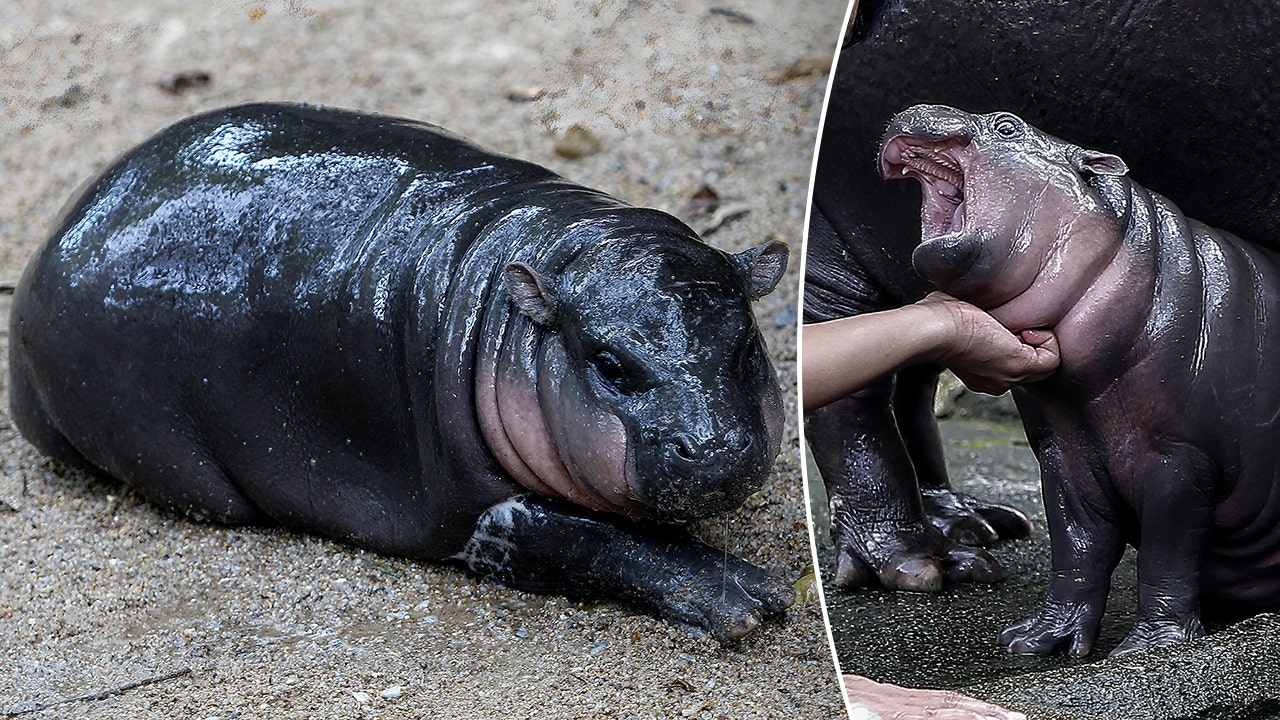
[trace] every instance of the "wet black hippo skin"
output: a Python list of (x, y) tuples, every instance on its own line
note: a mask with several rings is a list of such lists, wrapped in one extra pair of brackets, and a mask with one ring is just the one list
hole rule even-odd
[[(1087, 654), (1096, 639), (1113, 572), (1127, 542), (1138, 548), (1139, 591), (1136, 624), (1113, 655), (1163, 646), (1203, 635), (1201, 610), (1233, 614), (1280, 610), (1280, 394), (1270, 359), (1280, 346), (1280, 253), (1185, 217), (1176, 205), (1125, 176), (1124, 162), (1046, 135), (1006, 112), (979, 116), (941, 106), (917, 106), (895, 117), (886, 134), (944, 144), (959, 139), (946, 150), (964, 168), (962, 228), (950, 227), (954, 243), (925, 242), (916, 253), (916, 266), (944, 290), (969, 299), (1000, 297), (999, 302), (979, 302), (1013, 330), (1042, 323), (1056, 330), (1063, 362), (1051, 378), (1014, 390), (1032, 448), (1040, 462), (1053, 561), (1052, 579), (1039, 612), (1002, 633), (1001, 641), (1016, 652), (1044, 654), (1065, 646), (1074, 656)], [(957, 273), (945, 266), (949, 258), (969, 257), (968, 242), (986, 257)], [(1032, 280), (1023, 287), (1010, 281), (1022, 268)], [(1005, 205), (995, 215), (976, 204)], [(993, 183), (1000, 190), (981, 197)]]
[(775, 287), (786, 264), (786, 245), (772, 242), (733, 256), (710, 247), (674, 217), (626, 205), (533, 164), (487, 152), (439, 128), (410, 120), (303, 105), (259, 104), (218, 110), (179, 122), (114, 162), (69, 204), (49, 241), (34, 255), (16, 291), (10, 328), (12, 412), (23, 435), (49, 456), (124, 480), (152, 501), (197, 517), (232, 523), (274, 523), (347, 540), (378, 551), (428, 560), (455, 559), (517, 588), (622, 597), (666, 617), (708, 628), (722, 640), (739, 636), (791, 604), (791, 588), (764, 571), (700, 543), (674, 524), (726, 512), (762, 486), (779, 451), (782, 397), (749, 304)]
[[(861, 0), (836, 69), (821, 136), (806, 249), (804, 321), (814, 322), (894, 307), (919, 299), (932, 288), (911, 269), (911, 254), (919, 240), (919, 192), (913, 183), (883, 183), (876, 167), (877, 146), (891, 116), (909, 106), (924, 102), (956, 105), (979, 113), (1003, 108), (1085, 145), (1119, 153), (1150, 188), (1177, 199), (1189, 214), (1257, 243), (1280, 245), (1280, 181), (1267, 169), (1280, 163), (1280, 115), (1270, 107), (1280, 95), (1280, 73), (1275, 64), (1277, 23), (1274, 3), (1257, 1), (1218, 5), (1193, 0), (1056, 3), (1027, 0)], [(975, 558), (938, 539), (920, 520), (925, 515), (955, 539), (970, 543), (988, 542), (994, 535), (962, 507), (946, 512), (928, 505), (954, 505), (925, 402), (933, 381), (931, 374), (915, 370), (807, 416), (806, 438), (833, 500), (832, 529), (838, 555), (836, 584), (858, 586), (876, 574), (870, 569), (903, 565), (954, 568)], [(1018, 537), (1027, 531), (1021, 518), (960, 497), (1002, 537)], [(906, 587), (939, 586), (932, 571), (908, 573)], [(993, 577), (994, 561), (980, 553), (976, 580)], [(953, 579), (969, 579), (969, 572), (950, 570)], [(900, 586), (893, 571), (884, 585)], [(917, 486), (927, 492), (921, 506)]]

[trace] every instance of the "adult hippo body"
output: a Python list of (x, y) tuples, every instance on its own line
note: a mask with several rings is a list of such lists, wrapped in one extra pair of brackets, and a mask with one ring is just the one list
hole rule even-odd
[(1017, 653), (1046, 653), (1065, 644), (1074, 655), (1086, 655), (1096, 638), (1111, 579), (1126, 542), (1138, 547), (1139, 592), (1136, 625), (1114, 653), (1157, 647), (1202, 635), (1201, 606), (1237, 613), (1280, 610), (1280, 387), (1270, 359), (1280, 350), (1280, 254), (1185, 217), (1170, 201), (1130, 180), (1123, 160), (1048, 136), (1009, 113), (973, 115), (944, 106), (916, 106), (891, 121), (881, 160), (886, 177), (914, 176), (923, 185), (922, 241), (914, 254), (915, 269), (941, 289), (983, 307), (1014, 333), (1048, 327), (1059, 337), (1061, 368), (1047, 380), (1014, 390), (1031, 445), (1039, 461), (1052, 546), (1053, 576), (1039, 613), (1005, 631), (1001, 640)]
[[(1258, 244), (1280, 245), (1280, 179), (1267, 169), (1280, 165), (1280, 113), (1271, 105), (1280, 94), (1274, 37), (1280, 28), (1274, 3), (1255, 0), (1219, 6), (1191, 0), (1100, 0), (1084, 4), (1008, 0), (858, 0), (854, 22), (838, 59), (821, 134), (806, 247), (804, 320), (815, 322), (895, 307), (918, 300), (933, 288), (911, 268), (911, 257), (919, 240), (918, 193), (910, 183), (883, 183), (873, 159), (891, 116), (917, 103), (941, 103), (980, 111), (1009, 110), (1089, 147), (1105, 147), (1121, 155), (1148, 187), (1178, 200), (1189, 214)], [(935, 568), (941, 562), (951, 579), (989, 579), (993, 563), (972, 564), (969, 554), (944, 541), (926, 519), (952, 539), (977, 545), (1027, 532), (1019, 517), (951, 491), (931, 407), (937, 369), (913, 368), (806, 416), (806, 438), (831, 496), (837, 585), (857, 586), (878, 580), (887, 587), (938, 587)], [(1222, 138), (1247, 137), (1247, 153)]]
[(487, 152), (434, 126), (401, 119), (301, 105), (260, 104), (215, 111), (177, 123), (116, 161), (72, 201), (51, 238), (33, 257), (16, 291), (10, 330), (13, 416), (24, 436), (48, 455), (122, 479), (151, 500), (194, 516), (232, 523), (277, 523), (350, 541), (381, 552), (430, 560), (458, 559), (484, 575), (527, 590), (619, 596), (676, 620), (709, 628), (723, 640), (742, 635), (790, 603), (790, 589), (760, 569), (700, 543), (674, 524), (726, 512), (760, 488), (780, 447), (780, 392), (749, 304), (775, 286), (786, 263), (785, 246), (775, 242), (732, 256), (707, 246), (680, 222), (661, 212), (627, 206), (529, 163)]

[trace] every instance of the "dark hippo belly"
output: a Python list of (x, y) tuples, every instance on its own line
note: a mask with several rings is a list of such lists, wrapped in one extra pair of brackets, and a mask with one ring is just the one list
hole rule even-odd
[[(1110, 468), (1129, 468), (1129, 473), (1115, 472), (1116, 485), (1136, 515), (1158, 490), (1142, 485), (1141, 463), (1158, 454), (1187, 457), (1187, 471), (1197, 474), (1195, 486), (1211, 508), (1201, 521), (1184, 514), (1168, 518), (1171, 533), (1199, 531), (1198, 522), (1206, 522), (1207, 534), (1200, 568), (1200, 588), (1207, 611), (1215, 607), (1257, 611), (1280, 610), (1280, 422), (1280, 379), (1269, 360), (1280, 346), (1280, 253), (1244, 242), (1235, 236), (1183, 217), (1180, 210), (1163, 198), (1134, 187), (1132, 207), (1149, 203), (1152, 225), (1162, 230), (1154, 235), (1150, 261), (1154, 267), (1150, 311), (1127, 361), (1133, 369), (1120, 371), (1122, 380), (1105, 393), (1110, 402), (1095, 403), (1092, 413), (1097, 434), (1111, 456)], [(1112, 431), (1127, 423), (1131, 434)]]
[[(740, 636), (789, 604), (790, 589), (755, 567), (704, 546), (674, 524), (731, 510), (763, 484), (779, 448), (782, 398), (749, 304), (774, 288), (786, 265), (786, 246), (772, 242), (733, 256), (707, 246), (675, 217), (629, 206), (526, 162), (487, 152), (434, 126), (407, 120), (300, 105), (263, 104), (224, 109), (182, 121), (120, 158), (74, 200), (18, 284), (11, 319), (12, 410), (20, 431), (46, 454), (123, 479), (153, 501), (194, 516), (234, 523), (276, 522), (390, 553), (432, 560), (455, 559), (517, 588), (626, 598), (670, 618), (710, 628), (721, 640)], [(727, 576), (741, 581), (726, 597), (721, 584)]]

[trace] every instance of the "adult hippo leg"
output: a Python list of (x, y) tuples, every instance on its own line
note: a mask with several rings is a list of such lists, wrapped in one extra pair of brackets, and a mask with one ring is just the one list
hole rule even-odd
[(1062, 510), (1046, 512), (1051, 543), (1052, 578), (1045, 598), (1036, 614), (1004, 630), (998, 640), (1013, 653), (1045, 655), (1067, 642), (1070, 655), (1081, 658), (1090, 652), (1097, 637), (1110, 586), (1111, 575), (1122, 556), (1124, 545), (1118, 519), (1105, 503), (1090, 502), (1081, 489), (1098, 487), (1084, 459), (1073, 455), (1069, 449), (1079, 445), (1062, 439), (1049, 430), (1045, 419), (1027, 402), (1018, 404), (1031, 446), (1041, 465), (1042, 489), (1046, 508)]
[(524, 493), (487, 510), (477, 522), (476, 529), (463, 551), (454, 556), (479, 574), (520, 590), (579, 596), (608, 596), (640, 606), (666, 619), (707, 629), (722, 643), (750, 634), (765, 618), (781, 615), (794, 601), (793, 589), (766, 571), (697, 540), (679, 526), (638, 522), (613, 514), (595, 512), (564, 501)]
[(921, 493), (925, 516), (949, 538), (965, 545), (987, 546), (1001, 539), (1025, 538), (1031, 532), (1031, 523), (1023, 513), (1009, 506), (983, 501), (973, 496), (953, 491), (945, 464), (942, 444), (933, 408), (940, 368), (925, 366), (905, 369), (897, 375), (893, 397), (894, 415), (917, 477)]
[(865, 587), (875, 578), (887, 588), (916, 591), (941, 591), (945, 580), (991, 582), (1000, 578), (997, 564), (984, 550), (964, 547), (946, 538), (925, 519), (914, 470), (891, 410), (892, 380), (886, 380), (809, 414), (805, 424), (813, 458), (825, 480), (831, 508), (831, 532), (837, 551), (834, 584), (847, 588)]
[(1140, 519), (1142, 550), (1138, 556), (1139, 580), (1137, 618), (1129, 634), (1111, 654), (1118, 655), (1170, 645), (1203, 636), (1205, 632), (1200, 617), (1200, 571), (1212, 521), (1212, 489), (1199, 487), (1196, 482), (1209, 477), (1206, 463), (1184, 452), (1157, 456), (1147, 461), (1140, 474), (1140, 485), (1144, 490)]

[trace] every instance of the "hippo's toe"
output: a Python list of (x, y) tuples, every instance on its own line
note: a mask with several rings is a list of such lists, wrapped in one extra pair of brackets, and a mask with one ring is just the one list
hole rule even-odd
[(907, 555), (893, 557), (880, 568), (878, 576), (884, 586), (899, 590), (919, 592), (938, 592), (943, 589), (945, 573), (941, 563), (937, 558), (926, 556)]
[(922, 500), (926, 516), (942, 533), (955, 542), (972, 546), (988, 546), (999, 540), (1024, 538), (1029, 535), (1032, 529), (1031, 521), (1021, 512), (1009, 506), (987, 502), (966, 494), (944, 489), (933, 489), (922, 491)]
[(845, 546), (839, 549), (836, 560), (833, 583), (837, 587), (848, 589), (857, 589), (873, 585), (876, 577), (875, 572), (849, 547)]
[(767, 571), (728, 555), (720, 576), (705, 575), (701, 578), (715, 581), (686, 586), (677, 596), (668, 596), (668, 606), (662, 609), (664, 615), (707, 630), (722, 643), (738, 640), (754, 632), (765, 619), (783, 615), (795, 600), (794, 588)]
[(1114, 657), (1140, 651), (1145, 651), (1176, 644), (1198, 638), (1206, 634), (1199, 617), (1191, 616), (1178, 619), (1159, 618), (1138, 620), (1126, 637), (1109, 655)]
[(947, 580), (952, 583), (967, 582), (995, 583), (1002, 578), (1002, 572), (995, 558), (982, 549), (967, 547), (953, 543), (948, 543), (948, 551), (944, 562)]

